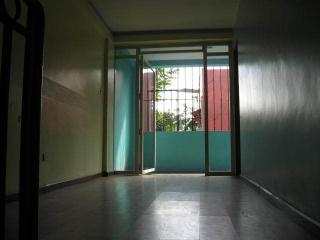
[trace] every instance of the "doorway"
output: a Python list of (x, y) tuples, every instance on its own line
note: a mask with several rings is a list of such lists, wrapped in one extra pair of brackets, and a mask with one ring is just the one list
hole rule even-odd
[(118, 48), (116, 52), (127, 52), (119, 58), (131, 58), (136, 60), (136, 96), (136, 123), (136, 147), (135, 170), (140, 173), (162, 172), (203, 173), (207, 175), (235, 175), (235, 157), (232, 149), (235, 142), (234, 134), (233, 97), (233, 82), (232, 42), (221, 43), (203, 44), (188, 46), (173, 46), (128, 49)]

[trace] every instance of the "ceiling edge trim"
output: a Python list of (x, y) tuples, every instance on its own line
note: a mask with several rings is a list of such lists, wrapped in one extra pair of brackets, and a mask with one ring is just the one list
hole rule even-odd
[(102, 23), (106, 28), (112, 36), (114, 36), (114, 32), (113, 31), (106, 21), (105, 21), (103, 17), (100, 13), (97, 8), (92, 1), (88, 0), (87, 1), (87, 2), (89, 6), (96, 15), (100, 20)]

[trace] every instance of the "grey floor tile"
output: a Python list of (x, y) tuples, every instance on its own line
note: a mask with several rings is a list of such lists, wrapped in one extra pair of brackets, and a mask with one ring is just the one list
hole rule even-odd
[[(192, 240), (196, 239), (225, 240), (313, 240), (317, 239), (296, 224), (281, 211), (273, 206), (245, 183), (239, 179), (231, 177), (206, 177), (202, 175), (190, 174), (155, 174), (146, 176), (119, 176), (107, 178), (101, 178), (50, 192), (40, 196), (39, 216), (39, 240), (126, 240)], [(6, 220), (7, 218), (6, 230), (8, 234), (6, 240), (17, 240), (18, 222), (18, 202), (7, 204)]]
[(225, 216), (211, 216), (207, 217), (200, 217), (200, 240), (237, 240), (239, 239), (235, 230), (229, 217)]

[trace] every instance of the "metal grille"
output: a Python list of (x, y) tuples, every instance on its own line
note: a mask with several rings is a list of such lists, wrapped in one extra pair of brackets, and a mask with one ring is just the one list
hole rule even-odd
[(201, 109), (202, 83), (203, 79), (202, 74), (203, 74), (202, 67), (193, 66), (183, 66), (185, 67), (167, 68), (162, 69), (170, 80), (168, 84), (158, 84), (161, 79), (161, 74), (159, 74), (160, 68), (157, 69), (156, 100), (156, 127), (157, 131), (197, 131), (202, 130)]

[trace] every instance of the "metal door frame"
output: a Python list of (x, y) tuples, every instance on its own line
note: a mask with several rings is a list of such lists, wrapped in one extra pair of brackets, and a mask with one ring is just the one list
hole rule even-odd
[[(239, 175), (238, 168), (239, 170), (240, 162), (239, 157), (237, 153), (237, 146), (239, 142), (239, 136), (237, 132), (238, 125), (237, 124), (238, 120), (236, 116), (238, 107), (237, 103), (238, 95), (238, 88), (236, 88), (237, 83), (237, 79), (235, 79), (234, 70), (235, 72), (234, 63), (234, 46), (232, 40), (221, 44), (203, 44), (204, 64), (204, 79), (205, 113), (205, 176), (234, 176)], [(208, 58), (211, 56), (228, 56), (229, 68), (229, 81), (230, 111), (231, 139), (231, 167), (230, 171), (210, 171), (210, 166), (212, 167), (213, 163), (209, 164), (209, 146), (208, 111), (208, 74), (207, 76)], [(224, 45), (228, 46), (228, 53), (207, 53), (207, 46), (217, 46), (219, 45)]]
[[(193, 52), (203, 52), (204, 83), (205, 111), (205, 125), (204, 130), (205, 134), (204, 139), (205, 137), (205, 176), (238, 176), (241, 170), (240, 163), (240, 134), (239, 103), (239, 93), (237, 71), (237, 52), (236, 43), (231, 40), (226, 41), (208, 41), (202, 42), (161, 44), (141, 45), (137, 45), (117, 46), (118, 49), (127, 48), (136, 49), (137, 67), (138, 71), (137, 78), (140, 82), (141, 70), (140, 66), (141, 64), (141, 54), (151, 54)], [(219, 56), (228, 54), (229, 60), (230, 106), (231, 141), (231, 170), (227, 172), (219, 171), (210, 171), (209, 166), (209, 141), (208, 134), (209, 136), (208, 125), (208, 90), (207, 85), (208, 81), (207, 76), (207, 60), (208, 56)], [(140, 48), (154, 48), (177, 47), (182, 47), (185, 46), (202, 46), (202, 50), (175, 50), (142, 52)], [(207, 46), (218, 46), (221, 45), (228, 45), (228, 53), (207, 53)], [(142, 148), (138, 147), (137, 164), (136, 172), (142, 173), (141, 169), (143, 169), (141, 163), (142, 162), (140, 149)], [(136, 120), (140, 122), (142, 117), (140, 107), (139, 105), (138, 109), (140, 117)], [(139, 99), (140, 89), (137, 89), (137, 99)], [(140, 146), (142, 143), (139, 136), (137, 143)]]
[[(153, 69), (144, 59), (143, 54), (139, 50), (138, 54), (139, 62), (139, 67), (138, 65), (139, 71), (139, 93), (138, 93), (140, 113), (139, 124), (139, 154), (140, 152), (139, 159), (139, 173), (142, 174), (146, 174), (150, 173), (155, 172), (155, 165), (154, 168), (147, 169), (144, 169), (144, 144), (143, 123), (143, 101), (144, 103), (143, 94), (143, 70), (145, 65), (147, 65), (154, 73), (156, 79), (156, 71), (155, 73)], [(156, 164), (156, 129), (155, 127), (154, 134), (154, 164)], [(155, 110), (155, 100), (154, 102), (154, 108)], [(155, 116), (154, 116), (155, 122), (156, 120)], [(154, 115), (156, 114), (154, 110)], [(154, 93), (155, 95), (155, 90)]]

